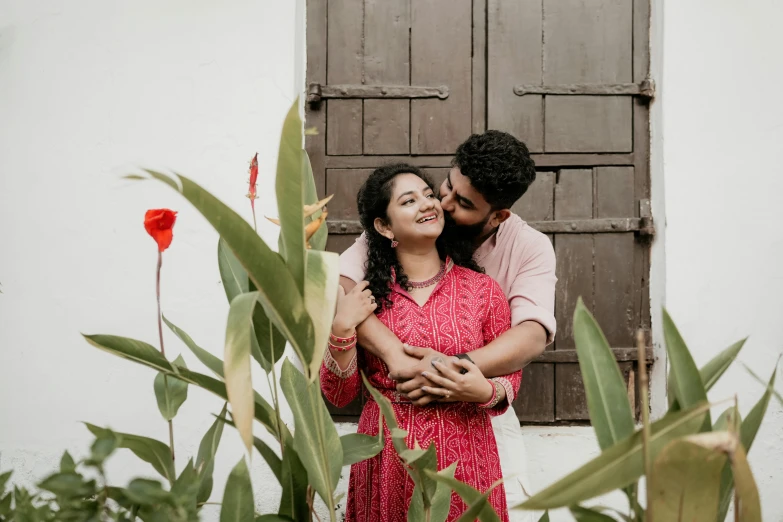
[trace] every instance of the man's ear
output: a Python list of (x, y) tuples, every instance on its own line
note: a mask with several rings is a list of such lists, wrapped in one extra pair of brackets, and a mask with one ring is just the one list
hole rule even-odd
[(508, 209), (502, 209), (500, 210), (494, 211), (490, 220), (490, 225), (494, 228), (498, 226), (503, 222), (508, 219), (511, 215), (511, 211)]
[(374, 221), (374, 227), (377, 232), (390, 240), (394, 240), (394, 235), (387, 223), (380, 218), (376, 218)]

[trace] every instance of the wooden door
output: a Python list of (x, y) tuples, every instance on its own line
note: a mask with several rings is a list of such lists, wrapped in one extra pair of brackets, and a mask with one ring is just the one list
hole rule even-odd
[[(341, 253), (360, 233), (355, 198), (360, 185), (372, 169), (390, 161), (406, 161), (426, 168), (437, 180), (445, 177), (454, 149), (472, 133), (494, 128), (512, 133), (529, 145), (539, 172), (535, 182), (513, 210), (552, 239), (558, 261), (556, 301), (557, 338), (544, 355), (524, 370), (522, 390), (514, 406), (521, 421), (539, 423), (586, 421), (587, 414), (570, 321), (577, 298), (581, 296), (601, 324), (627, 378), (632, 399), (636, 358), (632, 349), (635, 329), (649, 330), (649, 155), (648, 106), (653, 87), (648, 81), (648, 0), (308, 0), (307, 127), (315, 127), (319, 134), (306, 137), (319, 192), (336, 195), (329, 207), (329, 249)], [(339, 414), (354, 415), (361, 406), (359, 401)]]

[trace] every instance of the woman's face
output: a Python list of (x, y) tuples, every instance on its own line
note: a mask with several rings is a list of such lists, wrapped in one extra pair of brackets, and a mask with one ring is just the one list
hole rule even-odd
[(376, 229), (387, 238), (391, 236), (403, 246), (436, 240), (442, 232), (444, 225), (444, 217), (440, 203), (435, 194), (425, 181), (413, 174), (400, 174), (394, 178), (391, 197), (387, 210), (388, 224), (379, 219), (376, 220)]

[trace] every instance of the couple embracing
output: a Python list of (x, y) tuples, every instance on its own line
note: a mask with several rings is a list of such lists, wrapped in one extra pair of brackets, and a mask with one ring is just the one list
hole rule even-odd
[[(555, 257), (550, 241), (509, 210), (535, 179), (535, 166), (525, 145), (507, 133), (491, 131), (469, 137), (456, 151), (449, 174), (440, 187), (435, 187), (424, 171), (407, 164), (386, 165), (373, 171), (361, 188), (356, 201), (364, 233), (340, 258), (341, 289), (329, 344), (321, 371), (321, 386), (328, 401), (344, 407), (361, 392), (361, 369), (375, 388), (391, 401), (399, 426), (408, 431), (408, 447), (437, 445), (438, 470), (458, 462), (454, 477), (485, 493), (501, 476), (515, 477), (493, 490), (489, 500), (504, 522), (509, 520), (508, 507), (523, 500), (519, 480), (524, 473), (524, 463), (510, 453), (522, 444), (519, 423), (511, 406), (519, 390), (523, 366), (539, 355), (554, 338)], [(346, 520), (350, 522), (401, 522), (407, 519), (407, 510), (414, 487), (393, 447), (386, 426), (385, 447), (377, 456), (351, 466)], [(377, 436), (380, 412), (378, 405), (370, 398), (362, 411), (358, 432)], [(457, 520), (467, 507), (457, 494), (453, 493), (448, 521)]]

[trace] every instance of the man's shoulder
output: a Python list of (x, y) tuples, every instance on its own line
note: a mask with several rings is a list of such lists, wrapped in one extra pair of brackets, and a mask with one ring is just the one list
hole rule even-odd
[(520, 252), (524, 251), (532, 253), (538, 251), (554, 251), (551, 242), (547, 236), (531, 226), (516, 214), (512, 213), (510, 217), (502, 224), (498, 232), (498, 244), (505, 246), (504, 250)]

